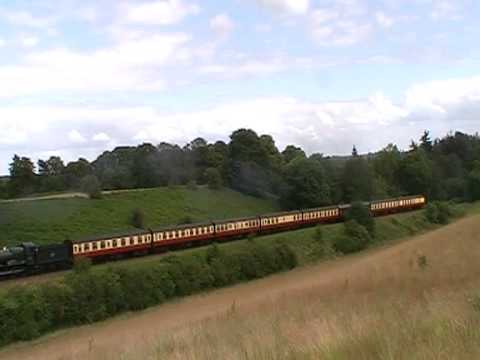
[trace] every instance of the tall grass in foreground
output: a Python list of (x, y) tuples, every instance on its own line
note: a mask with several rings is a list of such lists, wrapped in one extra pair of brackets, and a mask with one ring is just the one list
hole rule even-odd
[(332, 273), (328, 281), (314, 287), (286, 293), (265, 303), (242, 308), (241, 299), (231, 306), (230, 310), (220, 316), (158, 335), (156, 340), (137, 349), (125, 349), (121, 354), (123, 359), (355, 359), (480, 359), (480, 296), (476, 296), (480, 287), (480, 244), (479, 225), (467, 228), (454, 228), (437, 236), (427, 236), (386, 253), (357, 263)]

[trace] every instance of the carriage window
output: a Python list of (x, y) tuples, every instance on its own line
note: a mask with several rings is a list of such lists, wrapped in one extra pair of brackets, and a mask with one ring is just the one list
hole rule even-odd
[(115, 239), (112, 241), (113, 247), (117, 247), (117, 240)]
[(93, 250), (96, 250), (97, 248), (97, 242), (93, 242), (92, 245)]

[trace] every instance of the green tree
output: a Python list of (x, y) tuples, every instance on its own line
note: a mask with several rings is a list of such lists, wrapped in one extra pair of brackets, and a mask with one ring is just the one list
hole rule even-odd
[(66, 179), (67, 187), (72, 188), (70, 189), (78, 188), (80, 184), (80, 180), (87, 176), (93, 174), (93, 167), (87, 160), (83, 158), (79, 158), (77, 161), (69, 162), (63, 171)]
[(480, 160), (478, 160), (474, 162), (473, 168), (468, 177), (468, 185), (469, 195), (471, 200), (480, 200)]
[(219, 171), (215, 168), (207, 168), (205, 172), (205, 178), (206, 176), (208, 186), (210, 189), (217, 190), (222, 188), (222, 178)]
[(354, 202), (348, 210), (345, 215), (345, 221), (354, 221), (359, 224), (363, 226), (367, 229), (371, 236), (374, 236), (375, 232), (375, 221), (369, 209), (368, 205), (361, 202)]
[(286, 183), (286, 187), (281, 196), (281, 200), (284, 205), (289, 208), (303, 208), (321, 206), (331, 203), (330, 190), (327, 180), (327, 176), (320, 162), (298, 156), (286, 166), (284, 178)]
[(373, 194), (374, 178), (373, 172), (370, 167), (368, 161), (364, 158), (357, 155), (349, 159), (345, 164), (342, 179), (342, 184), (344, 200), (346, 202), (351, 202), (357, 200), (370, 200)]
[(81, 190), (87, 194), (88, 194), (91, 199), (100, 199), (102, 196), (100, 183), (95, 175), (88, 175), (82, 179), (80, 183)]
[(355, 145), (354, 144), (352, 151), (352, 155), (353, 157), (357, 157), (359, 155), (358, 152), (358, 151)]
[(18, 155), (14, 155), (12, 162), (9, 169), (10, 173), (10, 180), (8, 184), (9, 188), (9, 191), (13, 196), (26, 194), (31, 193), (35, 190), (36, 182), (35, 167), (32, 161), (27, 157), (19, 157)]
[(58, 156), (52, 156), (47, 160), (38, 160), (38, 171), (39, 175), (44, 176), (58, 176), (62, 175), (65, 168), (65, 166), (63, 160)]
[(64, 174), (65, 166), (61, 158), (57, 156), (52, 156), (47, 161), (39, 159), (38, 163), (38, 172), (40, 176), (40, 187), (42, 191), (58, 191), (66, 189), (66, 183)]
[(423, 134), (420, 139), (420, 148), (424, 150), (424, 151), (428, 153), (432, 152), (433, 148), (433, 143), (430, 137), (430, 134), (428, 130), (425, 130)]
[(409, 153), (401, 162), (399, 170), (399, 178), (401, 186), (408, 194), (423, 194), (430, 195), (433, 178), (433, 166), (431, 161), (423, 149), (419, 148), (418, 150)]
[(268, 149), (264, 145), (260, 137), (252, 129), (240, 129), (233, 132), (230, 137), (231, 140), (228, 146), (229, 148), (229, 152), (230, 160), (234, 162), (236, 161), (247, 162), (251, 161), (263, 166), (269, 165)]
[(388, 194), (393, 196), (398, 195), (398, 181), (397, 177), (402, 157), (402, 155), (396, 145), (390, 144), (383, 149), (374, 157), (373, 161), (373, 167), (376, 175), (381, 183), (383, 181), (386, 186), (386, 190)]
[(344, 222), (344, 227), (343, 234), (338, 237), (335, 241), (334, 246), (335, 250), (344, 254), (356, 252), (362, 250), (367, 247), (370, 241), (371, 241), (371, 237), (367, 229), (363, 226), (359, 224), (354, 220)]
[(298, 157), (306, 158), (306, 155), (304, 151), (299, 147), (297, 147), (293, 145), (288, 145), (284, 150), (282, 153), (283, 158), (285, 163), (287, 164), (291, 162), (293, 160)]
[(156, 147), (148, 143), (144, 143), (136, 148), (133, 155), (133, 161), (130, 167), (135, 187), (140, 188), (149, 188), (159, 186), (159, 179), (157, 175), (158, 165), (157, 154), (158, 156), (158, 151)]

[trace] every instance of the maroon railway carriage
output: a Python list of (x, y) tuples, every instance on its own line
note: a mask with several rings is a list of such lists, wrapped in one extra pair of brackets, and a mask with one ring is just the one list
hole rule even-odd
[(400, 212), (420, 209), (425, 206), (427, 201), (425, 196), (419, 195), (413, 196), (402, 197), (384, 200), (374, 201), (370, 202), (370, 210), (374, 216), (382, 216)]

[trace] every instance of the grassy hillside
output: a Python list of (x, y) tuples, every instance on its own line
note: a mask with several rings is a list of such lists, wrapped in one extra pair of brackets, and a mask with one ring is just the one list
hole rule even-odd
[[(126, 347), (123, 353), (124, 358), (132, 360), (150, 357), (176, 359), (190, 358), (203, 359), (217, 358), (244, 359), (417, 359), (472, 359), (480, 357), (480, 287), (478, 254), (480, 250), (480, 223), (478, 217), (470, 218), (387, 249), (369, 254), (350, 256), (323, 267), (314, 267), (302, 277), (298, 275), (290, 290), (269, 289), (265, 281), (265, 291), (272, 293), (265, 302), (254, 305), (234, 302), (230, 309), (199, 323), (186, 323), (172, 331), (161, 333), (156, 340), (140, 348)], [(289, 274), (283, 280), (277, 279), (276, 284), (287, 284)]]
[(214, 191), (204, 188), (190, 190), (183, 187), (175, 187), (116, 193), (106, 195), (100, 200), (94, 200), (74, 198), (70, 199), (41, 200), (24, 202), (0, 203), (0, 246), (14, 244), (24, 241), (31, 241), (39, 243), (60, 242), (68, 237), (74, 239), (91, 235), (106, 234), (113, 232), (131, 229), (129, 222), (132, 211), (137, 208), (143, 209), (146, 226), (153, 227), (183, 222), (187, 216), (193, 221), (201, 221), (259, 214), (279, 210), (275, 202), (247, 196), (228, 189)]
[[(237, 359), (434, 359), (442, 358), (471, 359), (480, 357), (480, 284), (479, 280), (480, 222), (477, 215), (403, 242), (331, 261), (313, 265), (261, 280), (169, 303), (142, 313), (119, 317), (105, 323), (65, 331), (55, 336), (0, 352), (0, 357), (13, 359), (32, 354), (36, 356), (53, 352), (60, 357), (103, 359), (121, 356), (126, 359), (160, 358), (177, 359), (193, 358), (198, 359), (226, 358)], [(422, 211), (379, 219), (377, 229), (383, 241), (395, 239), (409, 233), (426, 230)], [(284, 240), (292, 242), (307, 263), (313, 242), (311, 229), (284, 234)], [(325, 226), (325, 237), (333, 236), (341, 226)], [(479, 204), (468, 209), (471, 214), (479, 213)], [(262, 237), (263, 241), (272, 241), (281, 235)], [(221, 245), (227, 247), (240, 246), (241, 242)], [(80, 350), (74, 355), (70, 353), (73, 347)]]

